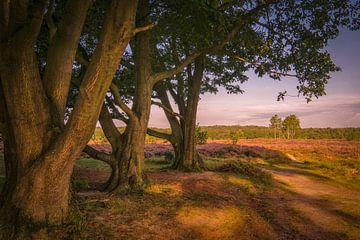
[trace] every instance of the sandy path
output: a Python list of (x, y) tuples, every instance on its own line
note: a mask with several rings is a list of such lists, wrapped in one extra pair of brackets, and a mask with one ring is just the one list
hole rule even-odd
[(287, 196), (290, 205), (304, 216), (329, 231), (336, 231), (341, 239), (343, 234), (343, 239), (360, 239), (360, 192), (331, 184), (297, 173), (291, 170), (273, 170), (272, 173), (274, 177), (280, 184), (282, 189), (291, 193)]

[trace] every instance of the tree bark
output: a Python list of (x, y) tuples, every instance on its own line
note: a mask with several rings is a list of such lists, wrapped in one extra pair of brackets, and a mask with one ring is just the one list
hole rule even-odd
[[(177, 95), (173, 91), (172, 95), (175, 101), (178, 105), (181, 118), (177, 119), (175, 114), (171, 113), (173, 111), (165, 89), (164, 85), (158, 84), (155, 88), (161, 102), (167, 110), (163, 110), (169, 122), (172, 131), (171, 136), (167, 138), (174, 148), (175, 158), (173, 164), (173, 168), (178, 169), (185, 170), (204, 169), (205, 167), (204, 163), (200, 155), (196, 149), (195, 134), (197, 109), (198, 105), (204, 68), (204, 55), (195, 60), (195, 67), (194, 76), (189, 73), (188, 94), (186, 97), (187, 101), (185, 101), (182, 79), (179, 79)], [(151, 135), (155, 135), (150, 133)]]
[[(112, 1), (106, 16), (99, 42), (80, 88), (80, 92), (69, 120), (63, 129), (59, 130), (57, 118), (59, 115), (48, 100), (47, 94), (54, 95), (45, 89), (39, 73), (38, 65), (33, 47), (40, 28), (45, 10), (46, 1), (32, 1), (27, 4), (7, 1), (10, 6), (6, 8), (10, 16), (1, 30), (0, 55), (0, 68), (1, 82), (6, 106), (5, 117), (6, 129), (5, 142), (6, 183), (2, 191), (0, 211), (0, 239), (47, 239), (47, 225), (61, 224), (67, 216), (69, 199), (69, 184), (74, 162), (90, 138), (95, 127), (104, 97), (123, 53), (133, 33), (133, 26), (137, 2), (128, 0), (122, 1)], [(67, 59), (63, 60), (72, 65)], [(62, 72), (62, 68), (57, 71)]]

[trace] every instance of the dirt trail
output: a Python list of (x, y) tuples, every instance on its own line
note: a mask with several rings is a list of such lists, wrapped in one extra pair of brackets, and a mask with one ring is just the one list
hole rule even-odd
[[(154, 172), (148, 173), (151, 184), (142, 195), (134, 194), (126, 196), (109, 196), (92, 192), (79, 194), (83, 200), (82, 213), (86, 215), (90, 222), (85, 239), (224, 239), (320, 239), (328, 240), (347, 239), (360, 239), (360, 226), (357, 212), (359, 197), (357, 193), (321, 182), (300, 174), (289, 171), (277, 170), (273, 172), (275, 183), (274, 187), (264, 188), (249, 179), (230, 174), (220, 174), (212, 172), (196, 173), (186, 173), (174, 171)], [(84, 173), (80, 175), (99, 182), (106, 180), (106, 174), (101, 171)]]
[(273, 170), (272, 173), (276, 181), (282, 185), (281, 188), (290, 193), (287, 198), (292, 207), (298, 211), (304, 216), (323, 227), (325, 230), (338, 232), (339, 236), (345, 239), (360, 239), (360, 192), (315, 179), (308, 176), (297, 173), (291, 169), (285, 170)]

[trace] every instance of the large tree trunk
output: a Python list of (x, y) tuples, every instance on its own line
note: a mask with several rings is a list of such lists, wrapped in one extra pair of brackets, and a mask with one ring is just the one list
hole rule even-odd
[(149, 134), (166, 139), (171, 143), (174, 149), (175, 157), (173, 164), (173, 168), (183, 170), (205, 169), (205, 166), (203, 160), (196, 149), (195, 128), (196, 130), (196, 117), (202, 80), (204, 68), (204, 56), (200, 56), (195, 61), (195, 67), (194, 76), (189, 74), (188, 92), (186, 104), (185, 105), (183, 83), (181, 78), (178, 83), (177, 95), (173, 94), (174, 99), (178, 105), (180, 114), (180, 119), (175, 118), (179, 115), (174, 114), (164, 85), (158, 84), (156, 85), (155, 89), (161, 102), (165, 114), (169, 122), (172, 131), (171, 135), (150, 131)]
[[(123, 53), (132, 35), (134, 18), (137, 2), (133, 1), (113, 1), (106, 17), (98, 46), (86, 73), (70, 119), (64, 127), (60, 126), (63, 120), (59, 114), (64, 106), (53, 110), (54, 106), (63, 101), (63, 97), (58, 101), (52, 90), (58, 92), (62, 97), (69, 89), (61, 87), (55, 89), (49, 88), (45, 90), (44, 85), (39, 73), (38, 64), (33, 48), (42, 22), (46, 1), (36, 1), (30, 3), (30, 7), (25, 4), (7, 1), (4, 5), (9, 4), (8, 8), (0, 8), (1, 11), (9, 10), (10, 18), (5, 21), (1, 21), (0, 66), (1, 83), (5, 101), (5, 130), (4, 138), (5, 146), (6, 182), (1, 194), (0, 221), (0, 239), (47, 239), (47, 226), (62, 223), (67, 216), (69, 199), (69, 184), (74, 162), (90, 138), (95, 127), (104, 97)], [(64, 73), (62, 69), (68, 69), (68, 65), (73, 63), (66, 58), (65, 65), (60, 65), (57, 71)], [(70, 77), (64, 77), (58, 80), (70, 81)], [(73, 38), (63, 41), (79, 41)], [(31, 10), (31, 14), (26, 13)]]
[(196, 141), (195, 137), (196, 123), (196, 117), (199, 99), (204, 68), (204, 56), (199, 56), (195, 61), (195, 65), (194, 76), (190, 77), (189, 82), (189, 86), (185, 112), (183, 114), (183, 118), (181, 121), (181, 125), (183, 133), (183, 141), (181, 145), (183, 146), (183, 151), (180, 156), (180, 164), (178, 164), (177, 168), (188, 169), (196, 169), (205, 167), (202, 159), (196, 149)]
[[(119, 153), (116, 157), (118, 162), (118, 181), (116, 185), (112, 190), (114, 192), (123, 192), (124, 189), (135, 189), (142, 188), (143, 182), (144, 152), (145, 140), (151, 107), (151, 97), (153, 85), (153, 81), (150, 77), (152, 72), (150, 50), (150, 35), (149, 31), (145, 31), (136, 34), (134, 44), (135, 80), (135, 91), (132, 108), (127, 111), (129, 120), (128, 120), (125, 131), (122, 136), (121, 147), (119, 147)], [(149, 0), (140, 0), (138, 6), (136, 24), (137, 27), (142, 27), (146, 26), (150, 23), (149, 12)]]

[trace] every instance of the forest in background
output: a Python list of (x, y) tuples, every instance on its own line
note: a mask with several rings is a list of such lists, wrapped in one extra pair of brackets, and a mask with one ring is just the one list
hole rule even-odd
[[(231, 133), (240, 131), (244, 134), (238, 138), (241, 139), (269, 138), (274, 138), (273, 130), (271, 128), (263, 126), (246, 126), (232, 125), (228, 126), (224, 125), (215, 125), (213, 126), (201, 126), (201, 131), (206, 132), (208, 140), (226, 140), (231, 139)], [(298, 129), (294, 137), (296, 139), (340, 139), (360, 141), (360, 128), (302, 128)], [(107, 141), (101, 128), (97, 127), (91, 140), (100, 141)], [(161, 139), (152, 136), (147, 135), (146, 139), (147, 143), (155, 142)], [(160, 132), (170, 133), (170, 128), (151, 128)], [(124, 131), (124, 127), (118, 127), (119, 131), (122, 132)], [(283, 135), (282, 138), (286, 138)]]

